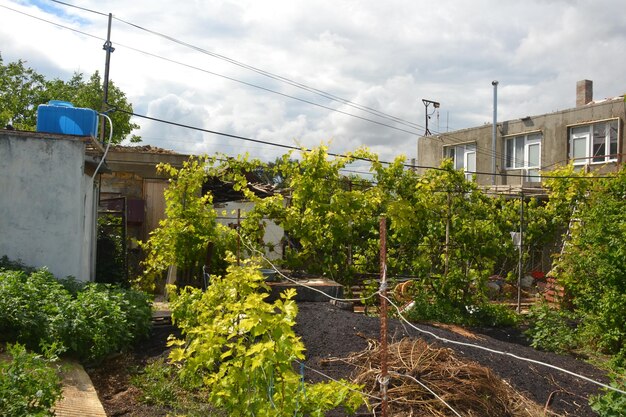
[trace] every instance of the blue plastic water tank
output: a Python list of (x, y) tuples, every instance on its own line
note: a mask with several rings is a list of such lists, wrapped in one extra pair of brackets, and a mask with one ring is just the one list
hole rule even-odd
[(98, 125), (98, 113), (91, 109), (74, 107), (71, 103), (64, 101), (52, 100), (45, 104), (39, 105), (37, 113), (37, 131), (39, 132), (85, 136), (96, 136)]

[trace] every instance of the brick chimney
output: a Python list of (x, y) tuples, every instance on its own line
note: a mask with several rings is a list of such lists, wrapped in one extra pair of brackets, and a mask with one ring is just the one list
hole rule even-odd
[(576, 107), (583, 106), (590, 103), (593, 99), (593, 82), (590, 80), (581, 80), (576, 83)]

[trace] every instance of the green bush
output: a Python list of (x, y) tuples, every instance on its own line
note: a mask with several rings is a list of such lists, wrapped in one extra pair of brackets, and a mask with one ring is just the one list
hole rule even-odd
[(123, 289), (115, 286), (91, 283), (83, 284), (71, 279), (57, 281), (51, 273), (44, 269), (28, 274), (17, 271), (0, 271), (0, 335), (8, 341), (18, 341), (35, 350), (42, 344), (58, 343), (83, 360), (98, 360), (110, 353), (126, 348), (139, 338), (147, 335), (151, 322), (151, 310), (150, 301), (147, 295), (139, 291)]
[[(626, 409), (626, 395), (621, 393), (606, 389), (604, 389), (604, 393), (590, 398), (589, 402), (593, 410), (598, 413), (600, 417), (623, 417)], [(626, 379), (623, 368), (622, 371), (621, 383), (616, 380), (619, 378), (615, 378), (611, 386), (622, 390), (626, 390)]]
[(546, 303), (542, 302), (535, 305), (531, 308), (528, 318), (530, 323), (530, 326), (526, 333), (532, 340), (531, 344), (533, 347), (556, 352), (566, 352), (576, 347), (577, 343), (577, 333), (574, 319), (574, 315), (570, 312), (552, 307)]
[(206, 402), (207, 393), (190, 387), (184, 384), (179, 377), (179, 368), (166, 362), (162, 357), (145, 366), (139, 373), (131, 376), (131, 383), (141, 391), (140, 400), (144, 403), (164, 408), (176, 415), (184, 415), (190, 417), (199, 417), (223, 416), (227, 415)]
[(486, 302), (476, 305), (468, 306), (456, 304), (444, 299), (436, 298), (430, 298), (423, 294), (416, 294), (414, 297), (415, 304), (407, 314), (410, 320), (417, 321), (430, 321), (461, 325), (472, 326), (509, 327), (517, 325), (519, 320), (517, 314), (506, 306), (502, 305), (493, 304)]
[(12, 359), (8, 361), (0, 361), (0, 417), (53, 416), (51, 408), (61, 396), (62, 389), (60, 379), (53, 365), (57, 357), (51, 352), (55, 349), (51, 347), (44, 356), (28, 352), (24, 346), (19, 344), (7, 345), (7, 350)]
[(29, 275), (20, 271), (10, 271), (0, 272), (0, 313), (2, 320), (0, 320), (0, 334), (10, 341), (16, 340), (32, 349), (36, 349), (41, 342), (48, 343), (60, 341), (67, 325), (68, 309), (72, 297), (48, 270), (42, 269)]

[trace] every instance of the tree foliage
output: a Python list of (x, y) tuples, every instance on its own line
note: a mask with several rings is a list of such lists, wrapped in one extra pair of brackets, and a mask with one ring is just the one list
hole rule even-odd
[(172, 265), (197, 276), (206, 259), (209, 242), (214, 241), (218, 235), (215, 212), (212, 206), (212, 195), (208, 193), (202, 195), (202, 186), (207, 177), (206, 169), (207, 157), (192, 158), (184, 162), (182, 167), (178, 169), (168, 164), (160, 164), (156, 167), (159, 172), (166, 173), (170, 178), (168, 187), (164, 193), (166, 205), (165, 212), (166, 218), (160, 221), (159, 227), (152, 231), (148, 241), (139, 243), (144, 250), (146, 257), (143, 263), (144, 271), (144, 277), (143, 284), (147, 286), (154, 285), (155, 278)]
[[(91, 108), (99, 112), (109, 109), (103, 109), (103, 89), (101, 77), (98, 70), (86, 80), (81, 72), (75, 72), (71, 79), (67, 81), (56, 78), (49, 81), (35, 70), (27, 66), (25, 61), (21, 60), (5, 64), (0, 55), (0, 126), (11, 124), (15, 129), (35, 131), (36, 127), (37, 108), (41, 104), (45, 104), (52, 100), (59, 100), (68, 101), (77, 107)], [(107, 113), (112, 120), (113, 126), (112, 143), (118, 143), (127, 138), (132, 142), (141, 141), (140, 137), (132, 134), (133, 131), (139, 129), (139, 125), (132, 123), (128, 113), (111, 111)], [(132, 113), (132, 104), (128, 102), (126, 95), (113, 82), (109, 80), (109, 105)], [(105, 123), (105, 136), (108, 140), (110, 127)]]

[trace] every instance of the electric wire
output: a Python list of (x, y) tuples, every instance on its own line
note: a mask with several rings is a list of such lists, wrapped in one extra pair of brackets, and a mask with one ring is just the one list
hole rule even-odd
[(50, 0), (50, 1), (66, 6), (78, 9), (96, 14), (104, 16), (108, 16), (108, 14), (90, 9), (83, 7), (67, 3), (57, 0)]
[[(298, 101), (334, 112), (355, 118), (364, 121), (412, 135), (417, 136), (421, 134), (417, 131), (401, 128), (385, 123), (338, 109), (295, 96), (284, 93), (265, 87), (208, 70), (189, 64), (187, 64), (133, 47), (122, 43), (116, 42), (116, 46), (125, 48), (139, 53), (202, 72), (244, 85), (284, 97)], [(9, 7), (0, 5), (0, 6), (35, 19), (37, 19), (56, 26), (92, 37), (101, 40), (105, 39), (64, 25), (63, 25), (25, 13)]]
[[(204, 72), (246, 85), (257, 88), (309, 104), (333, 111), (386, 127), (414, 135), (418, 133), (403, 129), (336, 109), (273, 90), (200, 68), (131, 47), (117, 42), (116, 45), (144, 54), (180, 65)], [(60, 24), (2, 5), (0, 5), (2, 7), (38, 20), (100, 40), (105, 40), (103, 38)], [(502, 157), (502, 153), (480, 146), (474, 142), (476, 148), (476, 152), (491, 157)], [(495, 173), (496, 176), (517, 177), (527, 178), (531, 177), (546, 178), (565, 178), (552, 176), (503, 173)], [(83, 8), (58, 1), (50, 0), (62, 4), (106, 16), (106, 14), (89, 9)], [(469, 174), (484, 175), (495, 175), (491, 172), (471, 171), (464, 171)], [(405, 166), (409, 167), (429, 169), (437, 169), (437, 167), (433, 167), (405, 164)], [(449, 146), (457, 145), (468, 142), (455, 137), (461, 141), (451, 143)], [(140, 29), (150, 31), (128, 22), (115, 18), (122, 22), (140, 28)], [(423, 136), (419, 139), (427, 139), (434, 140), (433, 136)], [(456, 138), (449, 133), (440, 133), (445, 135), (449, 138)], [(178, 125), (198, 130), (200, 129), (189, 126)], [(197, 48), (183, 42), (188, 47)], [(136, 114), (134, 115), (138, 117), (148, 117)], [(217, 134), (217, 132), (207, 132)], [(523, 160), (518, 160), (518, 162), (523, 162)], [(241, 136), (236, 138), (243, 139)], [(173, 41), (178, 41), (172, 38)]]
[(46, 23), (68, 30), (96, 39), (100, 40), (105, 41), (105, 39), (101, 37), (92, 34), (67, 26), (30, 14), (4, 5), (0, 5), (1, 7), (26, 16)]
[[(179, 127), (203, 132), (261, 144), (279, 147), (292, 150), (309, 152), (313, 149), (282, 144), (275, 142), (261, 140), (198, 127), (145, 115), (114, 107), (111, 103), (106, 104), (113, 106), (113, 110), (122, 112), (133, 116)], [(326, 153), (331, 156), (383, 164), (390, 165), (392, 162), (381, 160), (375, 160), (368, 158), (330, 152)], [(603, 176), (582, 177), (573, 175), (569, 176), (557, 175), (541, 175), (542, 179), (554, 178), (555, 179), (591, 179), (614, 178), (614, 176), (607, 175)], [(434, 166), (417, 165), (406, 163), (401, 164), (406, 168), (413, 168), (428, 169), (440, 171), (448, 171), (447, 169)], [(495, 176), (510, 177), (522, 177), (526, 178), (529, 176), (522, 174), (516, 174), (496, 173)], [(493, 174), (489, 172), (475, 171), (464, 171), (467, 173), (489, 175)]]
[(138, 29), (163, 38), (180, 45), (202, 53), (225, 61), (240, 67), (257, 73), (272, 79), (286, 83), (290, 85), (313, 93), (334, 101), (338, 101), (347, 105), (368, 113), (414, 128), (424, 129), (424, 126), (388, 114), (380, 111), (351, 101), (337, 96), (330, 93), (273, 73), (236, 60), (220, 54), (213, 52), (207, 50), (180, 40), (168, 35), (149, 29), (143, 27), (114, 16), (116, 20)]

